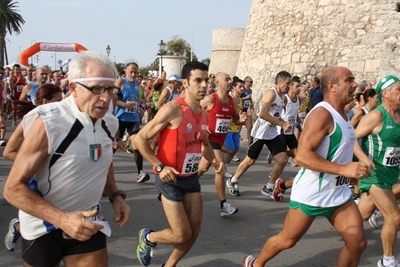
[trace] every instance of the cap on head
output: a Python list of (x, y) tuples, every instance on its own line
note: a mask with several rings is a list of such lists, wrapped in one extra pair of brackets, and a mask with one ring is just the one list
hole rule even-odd
[(178, 76), (180, 75), (175, 74), (171, 74), (168, 79), (168, 81), (175, 81), (182, 82), (182, 79)]
[(386, 76), (378, 82), (378, 83), (375, 90), (378, 93), (376, 94), (381, 94), (383, 90), (387, 89), (389, 87), (394, 84), (398, 82), (400, 82), (400, 79), (397, 77), (392, 75), (388, 75)]

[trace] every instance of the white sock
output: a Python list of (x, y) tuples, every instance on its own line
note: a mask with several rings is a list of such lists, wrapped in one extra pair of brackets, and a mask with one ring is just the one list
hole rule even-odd
[(234, 177), (231, 178), (231, 183), (236, 183), (240, 180), (238, 180)]
[(267, 183), (266, 188), (269, 189), (274, 189), (274, 184)]
[(394, 254), (393, 256), (387, 256), (383, 255), (383, 264), (386, 266), (388, 266), (396, 261)]

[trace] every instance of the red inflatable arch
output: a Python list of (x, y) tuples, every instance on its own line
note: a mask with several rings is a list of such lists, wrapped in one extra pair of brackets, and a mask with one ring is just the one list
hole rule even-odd
[(76, 43), (50, 43), (38, 42), (33, 45), (25, 50), (20, 54), (19, 62), (23, 65), (28, 66), (28, 59), (32, 56), (40, 51), (61, 52), (78, 52), (88, 50), (88, 49), (81, 45)]

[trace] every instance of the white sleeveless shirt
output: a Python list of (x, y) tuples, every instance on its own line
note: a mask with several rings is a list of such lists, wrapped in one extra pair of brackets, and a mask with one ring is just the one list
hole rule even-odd
[[(257, 139), (266, 140), (271, 140), (275, 138), (275, 137), (279, 135), (278, 128), (278, 126), (259, 117), (256, 121), (253, 127), (251, 134), (251, 136)], [(281, 113), (284, 105), (284, 102), (280, 97), (277, 92), (275, 88), (271, 88), (275, 93), (275, 99), (271, 105), (271, 106), (268, 112), (269, 114), (277, 119), (280, 118)]]
[[(295, 178), (291, 193), (291, 200), (315, 207), (333, 207), (341, 205), (348, 201), (352, 193), (348, 186), (349, 182), (349, 178), (328, 173), (322, 173), (307, 169), (303, 167), (299, 171)], [(331, 113), (334, 124), (334, 129), (329, 135), (325, 136), (320, 145), (315, 152), (326, 160), (340, 164), (346, 164), (352, 161), (354, 146), (356, 139), (355, 132), (349, 120), (344, 120), (342, 116), (327, 102), (324, 101), (317, 104), (310, 112), (311, 113), (318, 107), (323, 107)], [(323, 122), (309, 121), (307, 123), (321, 123)]]
[[(40, 195), (47, 201), (59, 209), (67, 212), (97, 209), (101, 211), (99, 201), (102, 197), (107, 175), (113, 156), (112, 146), (114, 137), (118, 127), (118, 121), (114, 116), (107, 112), (105, 116), (94, 124), (87, 113), (80, 111), (76, 105), (72, 95), (63, 101), (42, 105), (31, 111), (25, 116), (23, 121), (24, 135), (31, 134), (28, 129), (31, 124), (38, 116), (43, 120), (48, 138), (48, 155), (42, 163), (30, 184), (31, 189)], [(55, 226), (20, 210), (19, 215), (22, 236), (28, 240), (33, 240), (55, 229)], [(54, 155), (61, 155), (56, 151), (78, 119), (83, 128), (54, 164), (50, 168), (50, 162)], [(93, 220), (102, 220), (96, 216)]]
[[(286, 102), (286, 107), (283, 108), (281, 116), (284, 121), (288, 121), (291, 125), (291, 129), (288, 131), (283, 131), (283, 134), (288, 135), (292, 135), (294, 134), (294, 130), (297, 119), (298, 112), (300, 108), (300, 102), (298, 96), (296, 96), (296, 102), (292, 102), (292, 101), (288, 95), (286, 94), (285, 96), (287, 101)], [(278, 128), (278, 132), (282, 134), (282, 129), (279, 125)]]

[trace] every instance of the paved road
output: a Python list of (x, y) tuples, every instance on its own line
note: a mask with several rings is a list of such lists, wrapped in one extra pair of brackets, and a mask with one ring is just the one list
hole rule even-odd
[[(265, 151), (258, 161), (240, 180), (241, 197), (234, 197), (227, 194), (227, 200), (239, 209), (239, 213), (227, 218), (222, 218), (219, 213), (219, 205), (213, 181), (213, 170), (209, 172), (201, 178), (202, 191), (204, 206), (202, 229), (197, 241), (191, 250), (178, 266), (207, 267), (223, 267), (240, 266), (244, 256), (248, 254), (258, 254), (266, 239), (281, 230), (288, 207), (290, 191), (286, 193), (285, 198), (279, 204), (259, 193), (266, 180), (272, 166), (265, 161)], [(112, 225), (113, 231), (112, 235), (108, 240), (110, 266), (140, 266), (136, 258), (137, 234), (140, 228), (147, 227), (156, 230), (164, 229), (167, 225), (160, 202), (156, 198), (156, 191), (153, 184), (154, 176), (144, 184), (136, 184), (136, 170), (133, 163), (133, 155), (118, 151), (115, 155), (115, 169), (118, 186), (127, 193), (127, 200), (133, 211), (131, 219), (127, 226), (123, 228), (117, 228)], [(285, 266), (295, 267), (310, 266), (335, 266), (336, 259), (343, 242), (325, 218), (317, 218), (308, 232), (295, 247), (280, 254), (267, 265), (276, 267)], [(371, 228), (368, 223), (364, 223), (368, 240), (368, 247), (364, 253), (359, 266), (375, 266), (382, 254), (379, 237), (380, 231)], [(1, 211), (0, 220), (0, 235), (6, 234), (9, 220), (17, 215), (16, 209), (9, 205), (1, 195), (0, 200)], [(20, 247), (14, 252), (10, 252), (0, 245), (0, 266), (8, 267), (21, 266), (20, 253)], [(171, 250), (171, 246), (159, 245), (151, 266), (161, 266), (166, 260)], [(0, 187), (1, 193), (12, 163), (0, 158)], [(281, 178), (288, 179), (296, 174), (299, 168), (287, 167)], [(112, 220), (112, 209), (106, 198), (102, 202), (107, 219)], [(246, 143), (242, 141), (242, 146), (239, 152), (240, 159), (244, 158), (246, 151)], [(238, 163), (233, 163), (227, 168), (231, 173), (235, 171)], [(150, 165), (146, 162), (144, 171), (150, 171)], [(400, 250), (398, 244), (396, 250), (398, 256)], [(4, 150), (1, 146), (0, 153)]]

